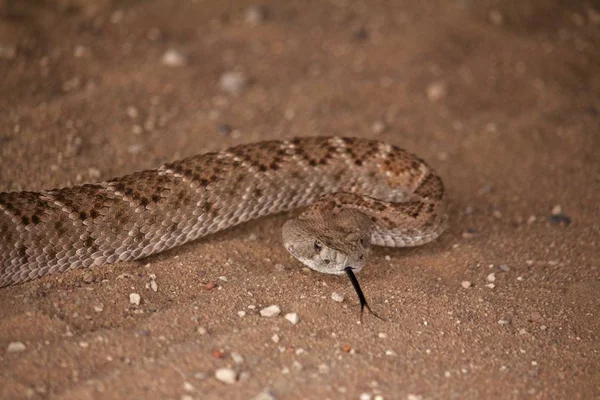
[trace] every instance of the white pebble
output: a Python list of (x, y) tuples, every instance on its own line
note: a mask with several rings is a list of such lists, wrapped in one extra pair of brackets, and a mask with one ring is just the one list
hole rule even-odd
[(162, 59), (162, 63), (167, 66), (172, 67), (179, 67), (185, 65), (187, 61), (185, 56), (180, 52), (174, 49), (169, 49), (163, 54)]
[(151, 289), (155, 292), (157, 292), (158, 288), (158, 286), (155, 280), (151, 280), (150, 285)]
[(243, 356), (236, 352), (232, 352), (231, 355), (231, 356), (233, 360), (236, 364), (240, 364), (244, 362)]
[(365, 393), (360, 394), (359, 399), (360, 400), (372, 400), (372, 394), (364, 392)]
[(284, 318), (288, 320), (291, 323), (295, 325), (296, 324), (299, 322), (299, 318), (297, 314), (298, 313), (287, 313)]
[(466, 289), (471, 287), (471, 282), (469, 281), (462, 281), (461, 284), (462, 287)]
[(273, 337), (272, 335), (271, 340), (275, 343), (279, 343), (280, 339), (279, 335), (277, 334), (273, 334)]
[(141, 298), (141, 296), (137, 293), (131, 293), (129, 296), (129, 300), (131, 304), (136, 305), (136, 306), (140, 304)]
[(509, 321), (507, 320), (500, 319), (502, 320), (498, 320), (498, 324), (503, 325), (508, 325), (509, 323)]
[(271, 306), (261, 309), (260, 312), (261, 316), (266, 317), (273, 317), (278, 316), (281, 312), (281, 310), (279, 306), (275, 305), (271, 305)]
[(277, 400), (275, 396), (267, 390), (264, 391), (256, 395), (252, 400)]
[(384, 339), (388, 337), (386, 333), (382, 332), (381, 331), (378, 335), (379, 338)]
[(103, 304), (99, 304), (94, 306), (94, 311), (98, 313), (102, 312), (104, 310), (104, 306)]
[(385, 353), (387, 356), (395, 356), (398, 354), (395, 351), (391, 350), (386, 350)]
[(426, 93), (428, 98), (430, 102), (435, 102), (439, 100), (445, 96), (447, 92), (446, 86), (444, 83), (440, 82), (436, 82), (431, 84), (427, 87)]
[(236, 95), (239, 94), (246, 88), (248, 81), (245, 75), (239, 72), (226, 72), (221, 75), (219, 83), (222, 90), (228, 93)]
[(491, 273), (486, 277), (487, 281), (492, 282), (494, 282), (496, 280), (495, 273)]
[(26, 350), (26, 348), (25, 344), (19, 341), (15, 341), (17, 342), (10, 342), (7, 348), (7, 352), (9, 353), (16, 352), (22, 352)]
[(409, 400), (421, 400), (424, 398), (420, 395), (410, 394), (408, 394), (406, 399)]
[(555, 205), (552, 209), (551, 213), (553, 214), (551, 215), (558, 215), (562, 213), (562, 209), (561, 205)]
[(340, 303), (344, 301), (344, 295), (340, 294), (336, 292), (333, 292), (331, 295), (331, 299), (335, 301)]
[(220, 368), (215, 371), (215, 378), (220, 381), (227, 384), (231, 384), (235, 383), (237, 378), (237, 374), (233, 369), (227, 368)]
[(241, 318), (245, 316), (246, 314), (246, 312), (242, 310), (243, 311), (238, 311), (238, 316)]
[(250, 25), (255, 26), (259, 24), (265, 20), (268, 16), (268, 12), (265, 6), (259, 5), (252, 5), (246, 9), (245, 16), (245, 22)]
[(491, 283), (484, 286), (488, 287), (489, 289), (493, 289), (495, 288), (495, 284)]

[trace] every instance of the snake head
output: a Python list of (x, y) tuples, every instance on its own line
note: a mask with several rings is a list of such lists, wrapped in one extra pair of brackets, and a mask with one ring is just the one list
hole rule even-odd
[(322, 273), (341, 275), (345, 273), (345, 268), (350, 267), (353, 271), (358, 272), (364, 267), (371, 249), (371, 235), (370, 230), (365, 228), (361, 223), (355, 223), (350, 219), (345, 219), (341, 224), (339, 219), (326, 221), (321, 218), (316, 219), (306, 218), (289, 219), (282, 228), (283, 243), (288, 252), (309, 268)]

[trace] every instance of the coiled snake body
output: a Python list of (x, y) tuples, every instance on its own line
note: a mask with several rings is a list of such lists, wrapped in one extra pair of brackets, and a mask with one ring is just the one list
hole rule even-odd
[(105, 182), (47, 191), (0, 193), (0, 286), (6, 286), (69, 270), (142, 258), (258, 217), (310, 205), (304, 213), (283, 225), (283, 240), (289, 252), (312, 269), (328, 273), (342, 273), (349, 267), (358, 272), (364, 264), (371, 244), (396, 247), (421, 245), (439, 237), (446, 225), (444, 190), (441, 178), (419, 158), (395, 146), (381, 142), (354, 138), (315, 137), (278, 141), (270, 141), (234, 147), (217, 153), (209, 153), (166, 164), (157, 169), (140, 172)]

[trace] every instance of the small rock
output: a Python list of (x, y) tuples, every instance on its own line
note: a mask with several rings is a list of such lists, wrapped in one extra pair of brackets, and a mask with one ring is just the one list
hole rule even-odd
[(197, 329), (197, 333), (201, 335), (205, 335), (207, 333), (207, 329), (204, 327), (198, 327)]
[(495, 284), (491, 283), (484, 286), (488, 287), (489, 289), (493, 289), (495, 288)]
[(281, 310), (279, 306), (275, 305), (271, 305), (271, 306), (261, 309), (260, 312), (261, 316), (266, 317), (273, 317), (278, 316), (281, 312)]
[(504, 22), (504, 18), (502, 14), (502, 13), (497, 10), (491, 10), (489, 13), (489, 19), (491, 23), (497, 26), (501, 26)]
[(508, 320), (500, 319), (502, 320), (498, 320), (498, 324), (503, 325), (508, 325), (510, 322)]
[(244, 361), (243, 357), (238, 353), (232, 351), (231, 356), (233, 360), (236, 364), (242, 364)]
[(397, 356), (397, 353), (395, 351), (391, 350), (386, 350), (385, 353), (387, 356), (393, 356), (391, 357)]
[(84, 283), (89, 284), (93, 282), (94, 281), (94, 277), (92, 273), (93, 272), (87, 271), (83, 274), (83, 281)]
[(434, 82), (427, 87), (426, 92), (428, 98), (430, 102), (435, 102), (441, 99), (446, 96), (447, 92), (447, 90), (446, 85), (442, 82)]
[(101, 313), (104, 309), (104, 305), (101, 303), (99, 304), (94, 306), (94, 311), (97, 313)]
[(222, 90), (230, 94), (237, 95), (241, 93), (248, 85), (248, 79), (243, 73), (230, 71), (231, 72), (226, 72), (221, 75), (219, 83)]
[(282, 264), (279, 264), (279, 263), (275, 265), (275, 269), (278, 271), (282, 272), (286, 270), (286, 266)]
[(187, 63), (187, 59), (182, 53), (177, 50), (173, 49), (169, 49), (163, 54), (162, 59), (162, 63), (167, 66), (172, 67), (181, 67)]
[(372, 400), (372, 394), (365, 392), (363, 393), (361, 393), (359, 397), (359, 400)]
[(279, 344), (280, 338), (278, 334), (273, 334), (273, 336), (271, 338), (272, 341), (277, 344), (278, 342)]
[(486, 277), (487, 281), (492, 282), (494, 282), (496, 280), (495, 273), (491, 273)]
[(141, 300), (141, 296), (137, 293), (131, 293), (129, 296), (129, 300), (131, 304), (138, 306), (139, 306)]
[(89, 347), (89, 343), (84, 341), (81, 341), (78, 343), (81, 348), (87, 348)]
[(318, 366), (319, 373), (324, 374), (326, 374), (330, 372), (330, 367), (326, 364), (323, 363)]
[(498, 210), (494, 210), (492, 214), (494, 218), (499, 219), (503, 218), (502, 217), (502, 213)]
[(470, 281), (462, 281), (461, 284), (462, 287), (466, 289), (470, 288), (472, 284), (471, 283)]
[(350, 353), (352, 350), (352, 346), (348, 344), (344, 344), (342, 347), (342, 350), (347, 353)]
[(227, 384), (232, 384), (236, 382), (237, 378), (237, 374), (233, 369), (227, 368), (220, 368), (215, 371), (215, 378), (220, 381)]
[(387, 129), (387, 127), (384, 121), (378, 120), (372, 124), (372, 131), (373, 133), (378, 135), (384, 133)]
[(193, 385), (189, 382), (187, 382), (187, 381), (183, 383), (183, 389), (187, 392), (193, 392), (195, 389)]
[(151, 280), (150, 285), (151, 289), (155, 292), (157, 292), (158, 288), (158, 286), (155, 280)]
[(130, 107), (127, 107), (126, 112), (129, 117), (129, 118), (133, 119), (137, 118), (139, 114), (137, 108), (132, 106), (128, 106)]
[(242, 310), (240, 311), (238, 311), (238, 316), (241, 318), (245, 316), (246, 314), (246, 312)]
[(554, 214), (548, 217), (548, 218), (550, 222), (559, 225), (564, 226), (568, 226), (571, 222), (571, 221), (570, 217), (564, 214), (560, 214), (554, 215)]
[(277, 400), (277, 398), (271, 393), (267, 390), (264, 390), (264, 391), (256, 395), (252, 400)]
[(499, 266), (500, 270), (502, 270), (504, 272), (508, 272), (510, 271), (510, 267), (508, 265), (504, 264), (503, 264)]
[(10, 342), (7, 347), (7, 352), (10, 353), (22, 352), (26, 350), (26, 348), (25, 344), (19, 341), (14, 341), (16, 342)]
[(386, 339), (388, 337), (386, 333), (382, 332), (380, 332), (379, 334), (378, 332), (378, 337), (382, 339)]
[(561, 205), (556, 205), (552, 208), (551, 213), (553, 215), (558, 215), (562, 213), (562, 209)]
[(287, 313), (284, 318), (294, 325), (298, 323), (299, 322), (299, 318), (297, 314), (298, 313)]
[(335, 301), (340, 303), (344, 301), (344, 295), (340, 294), (336, 292), (333, 292), (331, 295), (331, 299)]
[(265, 6), (261, 5), (251, 5), (246, 9), (245, 16), (245, 22), (252, 26), (256, 26), (265, 21), (268, 17), (268, 10)]

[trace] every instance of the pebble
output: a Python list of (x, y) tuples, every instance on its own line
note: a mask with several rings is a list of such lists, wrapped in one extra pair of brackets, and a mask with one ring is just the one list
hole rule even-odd
[(155, 280), (151, 280), (150, 285), (151, 289), (155, 292), (157, 292), (158, 288), (158, 286)]
[(236, 364), (242, 364), (244, 361), (243, 356), (238, 353), (232, 351), (231, 356), (233, 360)]
[(258, 25), (266, 20), (268, 16), (268, 10), (265, 6), (261, 5), (251, 5), (246, 9), (245, 16), (245, 22), (253, 26)]
[(237, 95), (239, 94), (247, 87), (248, 81), (247, 77), (241, 72), (236, 72), (230, 71), (222, 74), (219, 81), (220, 86), (222, 90), (230, 94)]
[(393, 357), (397, 355), (397, 353), (395, 351), (391, 350), (386, 350), (385, 353), (387, 356), (391, 356)]
[(103, 311), (104, 310), (104, 306), (101, 302), (100, 304), (94, 306), (94, 311), (97, 313), (99, 313)]
[(277, 398), (271, 393), (267, 390), (264, 390), (264, 391), (256, 395), (252, 400), (277, 400)]
[(410, 394), (407, 395), (407, 400), (421, 400), (424, 398), (420, 395)]
[(445, 84), (442, 82), (436, 82), (432, 83), (427, 87), (426, 92), (428, 98), (430, 102), (434, 102), (438, 101), (444, 97), (445, 97), (447, 93), (447, 89)]
[(10, 342), (7, 347), (7, 352), (10, 353), (22, 352), (26, 350), (26, 348), (25, 344), (19, 341), (14, 341), (16, 342)]
[(372, 394), (365, 392), (363, 393), (361, 393), (359, 397), (359, 400), (372, 400)]
[(229, 368), (220, 368), (215, 371), (215, 378), (220, 381), (227, 384), (231, 384), (235, 383), (237, 378), (237, 374), (233, 369)]
[(298, 313), (287, 313), (284, 318), (294, 325), (298, 323), (299, 322), (299, 318), (297, 314)]
[(491, 283), (484, 286), (488, 287), (489, 289), (493, 289), (495, 288), (495, 284)]
[(182, 53), (177, 50), (173, 49), (169, 49), (163, 54), (162, 59), (162, 63), (167, 66), (172, 67), (179, 67), (183, 66), (187, 63), (187, 59)]
[(246, 312), (242, 310), (240, 311), (238, 311), (238, 316), (241, 318), (245, 316), (246, 314)]
[(462, 287), (466, 289), (471, 287), (471, 285), (472, 285), (470, 281), (462, 281), (461, 284)]
[(279, 264), (279, 263), (275, 265), (275, 269), (278, 271), (282, 272), (286, 270), (286, 266), (282, 264)]
[(129, 302), (134, 305), (138, 306), (139, 305), (141, 300), (141, 296), (137, 293), (131, 293), (129, 296)]
[(508, 325), (510, 322), (508, 320), (500, 319), (502, 320), (498, 320), (497, 323), (501, 325)]
[(193, 392), (195, 389), (193, 385), (189, 382), (185, 381), (183, 384), (183, 389), (188, 392)]
[(372, 125), (372, 131), (373, 133), (378, 135), (384, 133), (387, 129), (386, 123), (380, 120), (376, 120)]
[(503, 264), (499, 266), (499, 269), (503, 271), (504, 272), (508, 272), (510, 271), (510, 267), (508, 265), (504, 264)]
[(279, 335), (277, 334), (273, 334), (273, 337), (272, 335), (271, 340), (275, 343), (279, 343), (280, 339)]
[(278, 316), (281, 312), (281, 310), (279, 306), (275, 305), (271, 305), (271, 306), (261, 309), (260, 312), (261, 316), (266, 317), (273, 317)]
[(491, 10), (489, 13), (489, 19), (491, 23), (497, 26), (503, 25), (504, 21), (504, 17), (500, 11), (496, 10)]
[(207, 329), (204, 327), (198, 327), (197, 329), (197, 333), (201, 335), (205, 335), (207, 333)]
[(386, 333), (382, 332), (380, 332), (379, 334), (378, 332), (378, 337), (382, 339), (386, 339), (388, 337)]
[(88, 271), (83, 274), (83, 282), (88, 284), (93, 282), (94, 278), (92, 272)]
[(344, 301), (344, 295), (340, 294), (336, 292), (333, 292), (331, 295), (331, 299), (335, 301), (340, 303)]
[(494, 282), (496, 280), (495, 273), (491, 273), (486, 277), (487, 281), (492, 282)]

